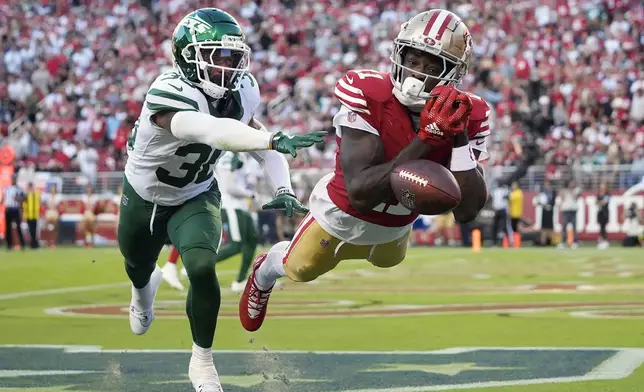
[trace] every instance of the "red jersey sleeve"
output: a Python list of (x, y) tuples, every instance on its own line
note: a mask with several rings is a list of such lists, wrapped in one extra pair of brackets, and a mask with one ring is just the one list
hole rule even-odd
[(362, 118), (374, 128), (378, 129), (380, 103), (386, 99), (386, 87), (389, 82), (388, 75), (372, 70), (353, 70), (346, 73), (336, 84), (334, 94), (341, 104), (349, 110)]
[(468, 125), (468, 135), (470, 140), (484, 138), (490, 135), (489, 117), (490, 115), (491, 109), (487, 102), (482, 98), (474, 94), (468, 93), (472, 100), (472, 111)]

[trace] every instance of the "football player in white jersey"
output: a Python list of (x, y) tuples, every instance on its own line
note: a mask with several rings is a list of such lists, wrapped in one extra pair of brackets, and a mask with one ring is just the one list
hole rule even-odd
[(216, 168), (216, 175), (221, 187), (222, 199), (222, 220), (228, 241), (220, 250), (218, 254), (218, 263), (240, 253), (242, 257), (240, 268), (237, 277), (231, 284), (231, 290), (238, 293), (242, 292), (245, 286), (247, 273), (256, 251), (258, 239), (256, 226), (249, 211), (248, 199), (252, 199), (254, 193), (247, 180), (246, 175), (242, 169), (246, 158), (244, 154), (226, 153)]
[(163, 273), (155, 263), (167, 237), (179, 251), (190, 281), (186, 307), (193, 339), (192, 355), (189, 367), (189, 378), (197, 392), (222, 392), (221, 386), (211, 352), (220, 304), (220, 290), (215, 268), (221, 233), (220, 195), (213, 168), (224, 151), (248, 151), (261, 162), (276, 191), (272, 207), (308, 211), (295, 197), (291, 187), (288, 164), (282, 153), (296, 155), (296, 149), (310, 146), (324, 139), (321, 133), (293, 136), (268, 132), (254, 117), (260, 98), (257, 82), (249, 72), (250, 49), (238, 22), (226, 12), (211, 7), (192, 12), (183, 18), (173, 33), (171, 50), (175, 69), (163, 73), (153, 82), (145, 98), (145, 102), (128, 144), (128, 156), (123, 183), (118, 234), (119, 247), (125, 259), (125, 269), (132, 283), (132, 298), (130, 306), (130, 327), (135, 334), (145, 334), (154, 318), (153, 303)]

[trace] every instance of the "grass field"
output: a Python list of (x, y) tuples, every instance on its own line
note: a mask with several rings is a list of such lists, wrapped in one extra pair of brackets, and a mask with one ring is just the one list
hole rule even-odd
[[(414, 248), (401, 266), (383, 271), (361, 262), (347, 262), (313, 284), (288, 284), (274, 292), (266, 322), (260, 331), (251, 335), (241, 328), (236, 311), (238, 295), (227, 290), (239, 264), (235, 258), (217, 266), (224, 293), (215, 344), (215, 359), (226, 392), (270, 391), (275, 392), (413, 392), (458, 390), (516, 392), (644, 392), (644, 306), (644, 252), (622, 250), (486, 249), (476, 254), (468, 249)], [(183, 309), (185, 294), (163, 285), (157, 298), (157, 318), (147, 335), (137, 337), (130, 332), (126, 314), (130, 289), (116, 248), (79, 249), (0, 253), (0, 391), (192, 391), (186, 374), (191, 337)]]

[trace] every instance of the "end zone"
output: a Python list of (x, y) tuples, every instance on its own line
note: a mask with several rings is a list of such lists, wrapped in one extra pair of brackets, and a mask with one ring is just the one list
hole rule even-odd
[[(216, 351), (217, 365), (226, 392), (274, 391), (303, 392), (424, 392), (556, 383), (565, 383), (627, 378), (644, 362), (644, 349), (632, 348), (464, 347), (425, 352), (305, 351)], [(0, 386), (16, 389), (43, 388), (103, 392), (119, 390), (174, 392), (182, 385), (189, 385), (186, 373), (190, 354), (188, 350), (103, 350), (99, 347), (59, 346), (12, 346), (0, 346)]]

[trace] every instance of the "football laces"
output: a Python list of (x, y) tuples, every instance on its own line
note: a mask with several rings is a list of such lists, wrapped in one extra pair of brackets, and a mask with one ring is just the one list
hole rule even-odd
[(416, 174), (405, 170), (401, 170), (399, 174), (399, 177), (408, 181), (415, 184), (425, 187), (429, 184), (429, 181), (422, 177), (417, 175)]

